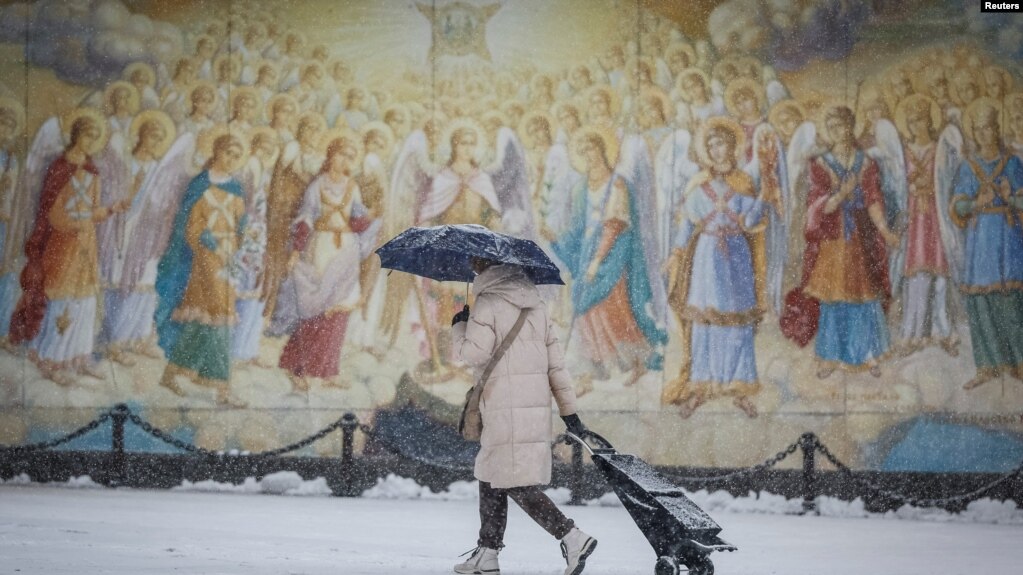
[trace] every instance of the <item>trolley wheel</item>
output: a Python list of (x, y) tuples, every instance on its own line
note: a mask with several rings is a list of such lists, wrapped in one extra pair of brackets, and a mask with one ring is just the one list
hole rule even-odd
[(701, 555), (694, 558), (687, 562), (687, 565), (689, 569), (689, 575), (714, 575), (714, 566), (709, 557), (705, 555)]
[(675, 557), (667, 556), (659, 557), (655, 566), (655, 575), (679, 575), (680, 573), (679, 561)]

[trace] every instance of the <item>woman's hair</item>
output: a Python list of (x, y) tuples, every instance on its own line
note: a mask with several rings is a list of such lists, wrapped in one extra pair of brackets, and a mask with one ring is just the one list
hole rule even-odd
[(137, 154), (141, 148), (144, 140), (152, 131), (163, 130), (163, 126), (156, 120), (151, 120), (149, 121), (145, 121), (139, 128), (137, 136), (137, 141), (132, 151), (132, 155)]

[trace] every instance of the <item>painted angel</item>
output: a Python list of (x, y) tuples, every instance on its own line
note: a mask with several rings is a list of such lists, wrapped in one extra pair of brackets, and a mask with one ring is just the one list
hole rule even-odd
[[(24, 127), (25, 119), (23, 104), (13, 99), (0, 96), (0, 253), (4, 257), (0, 266), (0, 342), (6, 343), (10, 317), (19, 294), (20, 250), (8, 262), (7, 255), (9, 244), (16, 243), (19, 248), (24, 247), (18, 236), (23, 225), (16, 226), (14, 220), (21, 217), (17, 212), (23, 209), (29, 198), (34, 195), (22, 186), (22, 160), (19, 156), (15, 144)], [(61, 141), (59, 127), (55, 133), (54, 153), (59, 153)], [(37, 151), (34, 143), (33, 150)]]

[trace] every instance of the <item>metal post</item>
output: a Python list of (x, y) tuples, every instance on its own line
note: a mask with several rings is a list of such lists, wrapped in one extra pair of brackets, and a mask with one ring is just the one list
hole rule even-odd
[(111, 413), (112, 423), (111, 467), (110, 471), (111, 475), (108, 483), (112, 487), (116, 487), (122, 485), (126, 482), (126, 462), (124, 446), (124, 427), (130, 411), (127, 405), (122, 403), (115, 406)]
[(802, 489), (803, 493), (802, 514), (817, 514), (816, 503), (817, 490), (816, 481), (815, 455), (818, 444), (818, 440), (815, 434), (811, 432), (806, 432), (800, 438), (800, 447), (803, 453), (803, 460)]
[(584, 478), (583, 477), (584, 470), (583, 467), (583, 448), (579, 443), (572, 441), (572, 474), (570, 483), (571, 495), (569, 505), (582, 505), (583, 502), (581, 492)]
[(354, 414), (349, 412), (342, 417), (341, 427), (343, 436), (342, 441), (341, 469), (342, 487), (342, 491), (340, 495), (347, 497), (351, 497), (356, 496), (354, 482), (355, 471), (354, 444), (354, 434), (360, 423)]

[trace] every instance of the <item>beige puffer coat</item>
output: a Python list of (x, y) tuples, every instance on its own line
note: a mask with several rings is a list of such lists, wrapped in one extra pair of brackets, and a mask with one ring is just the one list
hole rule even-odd
[(511, 265), (497, 265), (476, 276), (473, 287), (475, 302), (468, 322), (461, 322), (452, 327), (452, 339), (456, 355), (474, 368), (474, 377), (478, 379), (493, 354), (517, 320), (520, 309), (532, 307), (518, 335), (495, 367), (484, 389), (480, 403), (483, 425), (481, 448), (475, 463), (475, 477), (497, 488), (506, 488), (549, 484), (551, 477), (552, 459), (551, 444), (553, 436), (551, 406), (552, 393), (562, 416), (575, 414), (575, 396), (569, 374), (564, 367), (563, 353), (551, 323), (547, 309), (536, 288), (519, 268)]

